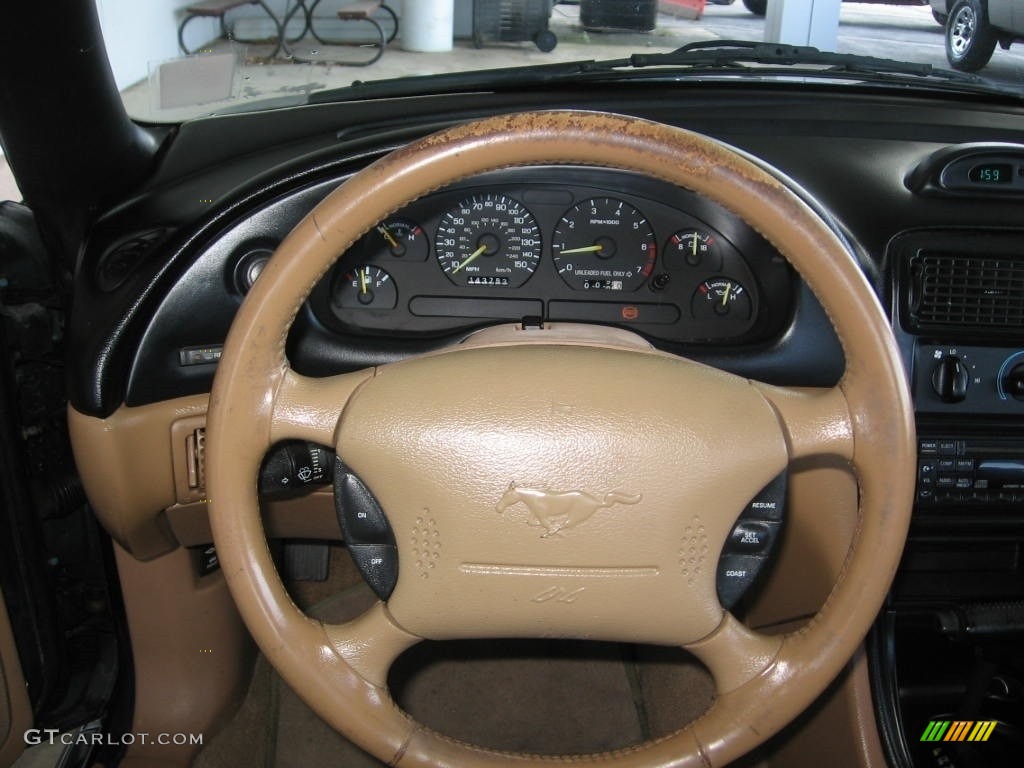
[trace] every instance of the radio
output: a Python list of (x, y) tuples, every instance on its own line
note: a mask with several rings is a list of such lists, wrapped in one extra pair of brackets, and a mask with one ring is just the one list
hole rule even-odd
[(918, 450), (917, 503), (923, 506), (970, 505), (1003, 506), (1024, 503), (1024, 442), (1018, 439), (982, 438), (927, 437), (919, 439)]

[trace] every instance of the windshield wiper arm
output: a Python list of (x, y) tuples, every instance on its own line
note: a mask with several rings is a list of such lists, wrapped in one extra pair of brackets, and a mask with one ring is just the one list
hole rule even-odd
[[(782, 70), (793, 66), (795, 74), (818, 77), (839, 76), (862, 76), (866, 79), (903, 81), (907, 77), (934, 78), (989, 90), (979, 76), (936, 68), (929, 64), (919, 64), (874, 57), (826, 52), (816, 48), (759, 42), (719, 40), (694, 42), (667, 53), (637, 53), (626, 58), (603, 60), (584, 60), (505, 68), (402, 77), (364, 82), (356, 81), (351, 86), (315, 92), (309, 95), (306, 103), (323, 103), (355, 98), (362, 99), (463, 92), (474, 89), (486, 90), (550, 85), (627, 76), (631, 69), (662, 68), (697, 74), (736, 72), (779, 75)], [(764, 71), (749, 65), (765, 65)]]
[(634, 54), (627, 59), (598, 62), (598, 68), (616, 69), (620, 68), (671, 67), (739, 69), (750, 63), (777, 66), (822, 66), (829, 72), (849, 74), (888, 74), (908, 75), (926, 78), (931, 77), (966, 83), (977, 84), (985, 82), (976, 75), (941, 69), (930, 64), (914, 63), (877, 57), (822, 51), (812, 46), (796, 46), (774, 43), (726, 40), (692, 42), (668, 53)]

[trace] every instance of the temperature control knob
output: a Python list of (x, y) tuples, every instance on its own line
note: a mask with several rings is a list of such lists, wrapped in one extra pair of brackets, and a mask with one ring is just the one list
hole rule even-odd
[(1009, 394), (1017, 400), (1024, 400), (1024, 364), (1020, 364), (1013, 367), (1004, 378), (1002, 383), (1004, 391)]
[(968, 386), (969, 376), (967, 368), (959, 357), (947, 354), (936, 366), (932, 375), (932, 386), (939, 398), (946, 403), (956, 403), (964, 400)]

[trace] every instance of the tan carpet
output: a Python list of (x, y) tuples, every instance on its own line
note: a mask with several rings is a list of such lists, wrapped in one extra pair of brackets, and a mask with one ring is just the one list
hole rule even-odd
[[(710, 703), (714, 688), (704, 668), (682, 651), (583, 642), (502, 640), (419, 644), (398, 659), (390, 677), (391, 691), (399, 705), (428, 726), (456, 738), (489, 747), (545, 754), (578, 754), (617, 748), (671, 732), (703, 712)], [(299, 700), (261, 658), (257, 665), (248, 697), (231, 723), (206, 748), (195, 765), (202, 768), (374, 768), (382, 765), (334, 732)], [(307, 613), (332, 623), (358, 615), (375, 600), (372, 594), (361, 582), (320, 602)], [(328, 584), (306, 585), (293, 593), (301, 606), (356, 579), (346, 553), (332, 552), (332, 575)]]

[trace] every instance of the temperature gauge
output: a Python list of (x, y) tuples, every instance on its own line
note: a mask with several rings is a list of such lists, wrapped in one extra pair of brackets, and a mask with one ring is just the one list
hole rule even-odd
[(715, 277), (701, 283), (692, 298), (691, 309), (693, 316), (697, 319), (728, 318), (737, 321), (747, 321), (751, 315), (751, 300), (745, 288), (737, 281), (727, 277)]
[(392, 258), (407, 261), (425, 261), (429, 254), (429, 246), (426, 234), (419, 225), (409, 219), (395, 218), (380, 223), (366, 235), (366, 260), (374, 262), (384, 259)]
[(384, 269), (371, 265), (360, 265), (345, 274), (338, 280), (334, 291), (333, 302), (336, 307), (347, 309), (393, 309), (397, 303), (397, 289), (391, 277)]

